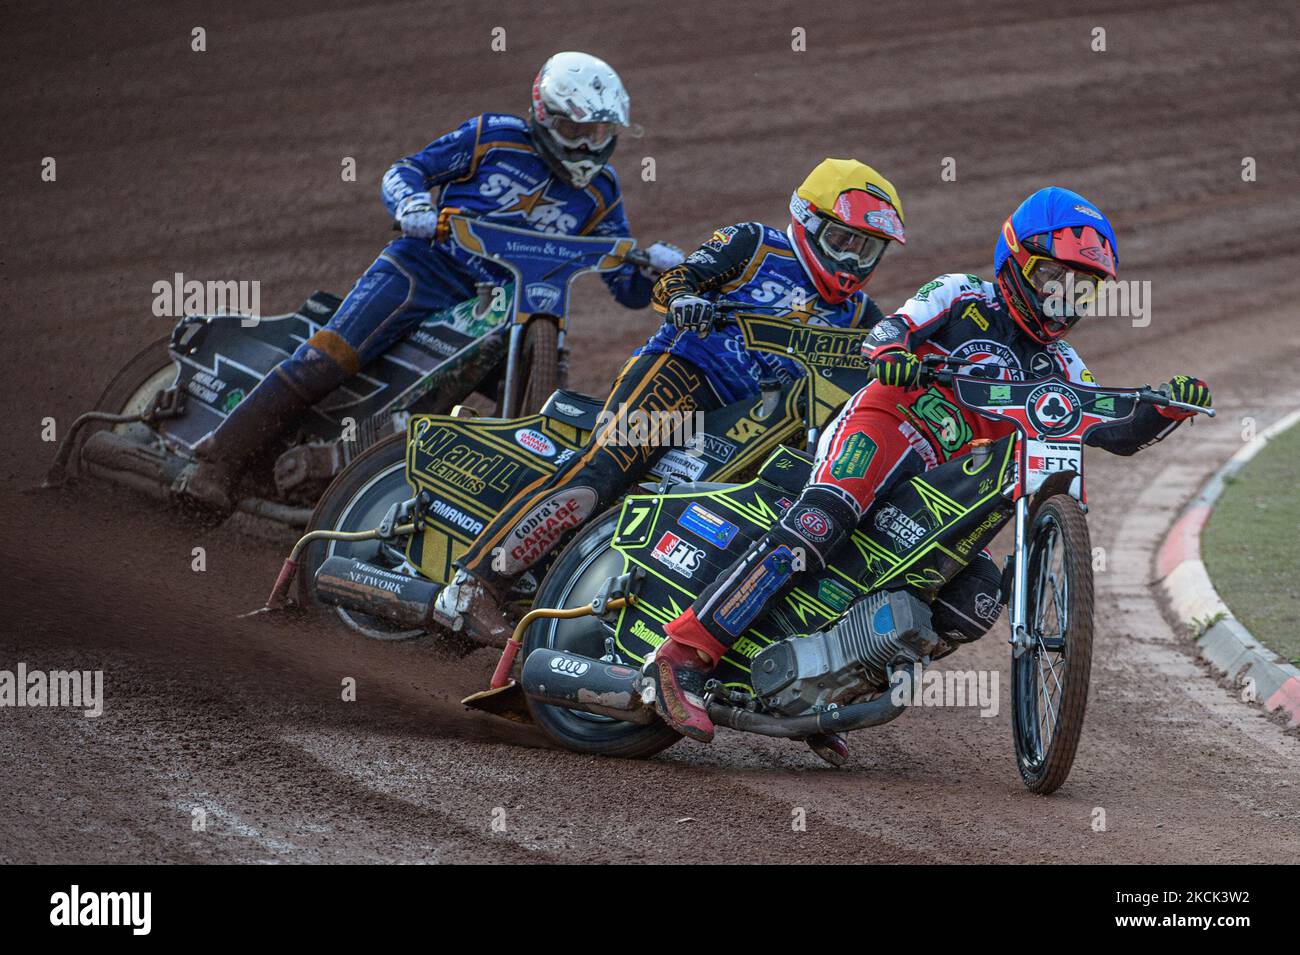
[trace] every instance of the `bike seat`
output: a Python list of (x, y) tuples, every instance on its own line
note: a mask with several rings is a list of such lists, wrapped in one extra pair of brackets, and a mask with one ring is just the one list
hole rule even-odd
[(297, 310), (297, 314), (309, 320), (323, 325), (328, 322), (341, 303), (341, 299), (327, 292), (317, 290), (310, 295), (301, 307)]
[(579, 392), (561, 389), (554, 392), (547, 400), (539, 413), (558, 422), (578, 427), (583, 430), (590, 431), (595, 429), (598, 415), (604, 405), (603, 400)]

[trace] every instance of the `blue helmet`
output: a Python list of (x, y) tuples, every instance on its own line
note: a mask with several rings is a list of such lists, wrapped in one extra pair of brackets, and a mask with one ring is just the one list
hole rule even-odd
[(1073, 272), (1075, 282), (1101, 282), (1115, 277), (1118, 258), (1114, 230), (1106, 216), (1084, 197), (1062, 187), (1052, 186), (1037, 191), (1022, 202), (1004, 224), (996, 244), (994, 262), (997, 283), (1005, 304), (1022, 329), (1041, 344), (1062, 337), (1079, 317), (1048, 316), (1044, 308), (1044, 286), (1061, 280), (1066, 272)]

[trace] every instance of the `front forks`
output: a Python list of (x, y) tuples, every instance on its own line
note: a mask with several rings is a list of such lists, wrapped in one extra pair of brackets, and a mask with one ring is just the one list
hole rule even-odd
[(1015, 503), (1014, 548), (1010, 558), (1013, 562), (1012, 592), (1009, 604), (1011, 637), (1009, 641), (1013, 649), (1013, 658), (1018, 658), (1029, 648), (1031, 641), (1030, 629), (1026, 619), (1027, 571), (1027, 543), (1028, 497), (1022, 495)]

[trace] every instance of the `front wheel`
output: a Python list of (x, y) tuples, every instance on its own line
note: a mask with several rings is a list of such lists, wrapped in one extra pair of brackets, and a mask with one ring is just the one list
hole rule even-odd
[[(636, 758), (648, 757), (674, 744), (681, 736), (659, 720), (647, 725), (628, 723), (593, 714), (528, 700), (527, 705), (539, 730), (560, 746), (581, 753)], [(610, 546), (620, 515), (617, 506), (594, 519), (558, 556), (540, 586), (533, 606), (566, 609), (589, 604), (607, 578), (624, 572), (623, 557)], [(539, 647), (567, 650), (596, 660), (613, 654), (616, 662), (635, 667), (638, 661), (619, 658), (611, 628), (593, 615), (569, 620), (543, 619), (532, 624), (524, 637), (522, 659)]]
[(1049, 794), (1063, 784), (1071, 769), (1082, 730), (1089, 686), (1094, 624), (1094, 597), (1090, 537), (1084, 513), (1075, 499), (1064, 493), (1050, 496), (1037, 511), (1028, 535), (1026, 554), (1026, 619), (1030, 632), (1030, 646), (1012, 662), (1013, 698), (1013, 735), (1019, 770), (1025, 785), (1034, 793)]
[(518, 416), (527, 416), (538, 412), (552, 393), (561, 386), (559, 361), (558, 324), (554, 318), (547, 316), (535, 316), (528, 322), (524, 335), (520, 357), (519, 376), (514, 407)]

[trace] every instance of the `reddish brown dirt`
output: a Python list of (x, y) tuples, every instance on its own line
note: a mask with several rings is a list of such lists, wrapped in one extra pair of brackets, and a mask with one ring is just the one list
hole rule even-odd
[[(5, 94), (0, 170), (6, 210), (0, 282), (6, 344), (1, 390), (0, 667), (104, 668), (107, 712), (95, 721), (62, 710), (0, 709), (0, 861), (1021, 861), (1149, 862), (1286, 861), (1300, 849), (1300, 745), (1206, 676), (1160, 614), (1150, 583), (1152, 549), (1179, 504), (1237, 444), (1243, 416), (1266, 423), (1297, 403), (1300, 195), (1295, 192), (1298, 36), (1294, 4), (1099, 3), (1087, 15), (1047, 16), (1039, 2), (879, 4), (824, 3), (605, 5), (571, 1), (438, 11), (438, 5), (287, 0), (273, 5), (168, 4), (164, 14), (100, 5), (36, 5), (6, 12), (0, 55)], [(150, 314), (151, 283), (172, 276), (260, 279), (265, 310), (290, 309), (315, 287), (344, 291), (388, 237), (376, 183), (387, 164), (475, 111), (521, 109), (536, 64), (559, 48), (592, 49), (622, 70), (647, 135), (619, 147), (629, 210), (639, 235), (694, 245), (716, 225), (749, 217), (782, 223), (789, 190), (824, 155), (858, 155), (894, 178), (906, 202), (909, 246), (886, 260), (872, 290), (887, 309), (939, 271), (988, 271), (996, 228), (1024, 194), (1049, 182), (1077, 188), (1113, 213), (1127, 276), (1152, 280), (1155, 313), (1148, 328), (1098, 321), (1074, 339), (1101, 381), (1125, 385), (1190, 370), (1210, 379), (1223, 414), (1132, 460), (1090, 458), (1091, 531), (1108, 558), (1098, 577), (1100, 626), (1087, 726), (1071, 780), (1048, 800), (1025, 793), (1012, 763), (1008, 709), (987, 720), (968, 710), (921, 711), (858, 737), (847, 769), (827, 771), (799, 745), (724, 733), (710, 749), (683, 744), (645, 764), (583, 758), (553, 750), (534, 732), (463, 711), (456, 700), (485, 680), (491, 657), (448, 660), (431, 642), (384, 646), (306, 624), (236, 620), (264, 597), (284, 545), (191, 524), (106, 488), (27, 496), (54, 452), (39, 436), (45, 416), (65, 427), (133, 353), (170, 325)], [(581, 295), (572, 338), (581, 385), (597, 392), (654, 320), (610, 305), (595, 282)], [(1002, 626), (953, 664), (1009, 670)], [(191, 27), (206, 27), (208, 53), (189, 51)], [(489, 51), (492, 27), (507, 28), (508, 52)], [(58, 181), (40, 182), (41, 157), (57, 158)], [(356, 157), (359, 182), (340, 181), (342, 157)], [(792, 28), (807, 29), (808, 53), (790, 52)], [(358, 680), (358, 702), (339, 701), (344, 677)], [(657, 181), (638, 178), (641, 157), (656, 158)], [(1107, 52), (1091, 52), (1092, 27), (1106, 28)], [(1258, 181), (1241, 181), (1244, 156), (1256, 159)], [(207, 571), (191, 571), (193, 547), (206, 548)], [(957, 181), (940, 180), (943, 157), (956, 159)], [(207, 810), (207, 832), (191, 831), (193, 808)], [(807, 832), (791, 831), (792, 811), (807, 810)]]

